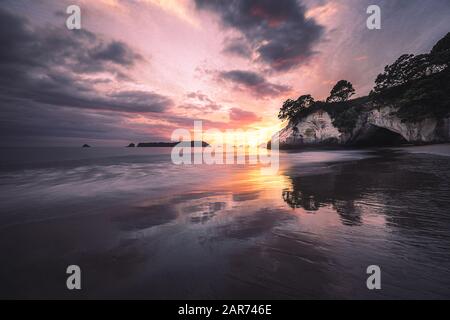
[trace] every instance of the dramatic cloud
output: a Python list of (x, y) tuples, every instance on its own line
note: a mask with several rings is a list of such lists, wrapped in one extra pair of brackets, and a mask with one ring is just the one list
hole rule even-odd
[[(403, 53), (424, 53), (450, 30), (450, 2), (446, 0), (395, 0), (307, 0), (213, 0), (79, 1), (82, 9), (82, 30), (69, 30), (65, 27), (67, 0), (2, 0), (0, 8), (0, 133), (4, 138), (0, 144), (52, 145), (51, 140), (57, 145), (88, 143), (94, 145), (124, 145), (130, 142), (168, 140), (175, 128), (192, 128), (193, 120), (203, 120), (204, 128), (243, 128), (247, 125), (274, 128), (279, 124), (276, 113), (284, 100), (309, 93), (319, 100), (328, 96), (332, 85), (342, 78), (352, 82), (359, 95), (366, 95), (372, 88), (376, 75)], [(378, 4), (382, 10), (382, 30), (366, 29), (366, 10), (369, 4)], [(211, 25), (213, 19), (219, 23)]]
[[(2, 45), (0, 52), (0, 100), (1, 130), (4, 136), (15, 133), (19, 135), (44, 136), (51, 134), (58, 136), (71, 136), (82, 131), (96, 136), (113, 135), (108, 129), (112, 126), (101, 121), (106, 121), (105, 117), (92, 114), (80, 114), (84, 111), (132, 113), (162, 113), (173, 104), (172, 100), (164, 96), (150, 91), (132, 90), (119, 91), (111, 90), (101, 90), (96, 86), (128, 78), (126, 71), (144, 58), (137, 54), (124, 43), (117, 41), (108, 42), (85, 30), (71, 31), (64, 28), (55, 29), (51, 27), (43, 29), (33, 29), (26, 20), (0, 8), (0, 41)], [(83, 124), (75, 122), (82, 130), (73, 129), (73, 119), (85, 120)], [(124, 130), (118, 130), (120, 116), (115, 119), (115, 134)], [(104, 128), (104, 133), (97, 132), (98, 128)], [(66, 108), (77, 109), (79, 113), (75, 110), (71, 111)], [(65, 115), (71, 118), (64, 121)], [(111, 116), (106, 120), (111, 123)]]
[(93, 87), (101, 81), (97, 78), (90, 78), (94, 73), (106, 75), (111, 78), (124, 77), (122, 67), (129, 67), (142, 58), (136, 54), (125, 44), (117, 41), (106, 43), (95, 35), (87, 31), (80, 31), (72, 32), (65, 29), (46, 29), (32, 30), (25, 20), (15, 16), (4, 10), (0, 10), (0, 39), (2, 43), (0, 73), (0, 95), (4, 97), (28, 100), (51, 105), (89, 109), (131, 112), (162, 112), (172, 104), (171, 100), (156, 93), (139, 91), (109, 92), (103, 93)]
[(224, 42), (224, 47), (223, 52), (229, 54), (243, 57), (250, 58), (252, 54), (252, 50), (247, 42), (244, 38), (227, 38)]
[(286, 93), (292, 89), (288, 86), (270, 83), (262, 76), (257, 73), (248, 71), (236, 70), (228, 71), (219, 72), (219, 80), (223, 80), (228, 81), (234, 84), (237, 89), (244, 91), (248, 91), (252, 94), (257, 97), (276, 97)]
[(93, 145), (120, 145), (125, 146), (131, 142), (154, 141), (167, 141), (167, 134), (173, 130), (173, 124), (162, 125), (155, 128), (134, 121), (141, 115), (130, 113), (131, 114), (113, 112), (63, 107), (56, 107), (31, 101), (7, 100), (0, 98), (1, 113), (0, 120), (0, 133), (2, 137), (1, 146), (37, 146), (48, 145), (81, 146), (84, 142)]
[[(232, 1), (226, 0), (195, 0), (197, 8), (211, 11), (218, 15), (223, 25), (240, 31), (248, 43), (259, 55), (259, 61), (268, 64), (274, 71), (286, 71), (303, 63), (314, 53), (313, 46), (320, 38), (324, 29), (312, 19), (306, 19), (305, 14), (306, 9), (296, 0), (236, 0)], [(233, 41), (226, 46), (225, 51), (246, 55), (247, 52), (242, 42)]]

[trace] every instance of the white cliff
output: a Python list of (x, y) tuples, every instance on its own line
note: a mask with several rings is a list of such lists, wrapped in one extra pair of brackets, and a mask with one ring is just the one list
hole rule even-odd
[[(385, 107), (380, 109), (374, 109), (367, 114), (366, 125), (370, 125), (389, 130), (402, 136), (407, 141), (413, 143), (427, 143), (432, 142), (437, 139), (436, 133), (437, 123), (437, 119), (428, 118), (422, 121), (413, 123), (409, 122), (403, 122), (399, 117), (395, 115), (396, 107)], [(364, 128), (355, 128), (360, 130)]]
[(327, 112), (319, 111), (308, 116), (296, 125), (291, 124), (279, 132), (279, 141), (280, 145), (292, 145), (315, 144), (325, 143), (331, 141), (338, 141), (342, 135), (337, 128), (333, 125), (331, 117)]
[(395, 115), (397, 108), (394, 106), (374, 107), (368, 108), (362, 106), (365, 110), (359, 113), (355, 126), (351, 132), (347, 133), (343, 132), (333, 124), (333, 120), (327, 111), (319, 110), (307, 116), (296, 124), (290, 123), (282, 130), (277, 134), (273, 136), (272, 140), (277, 139), (281, 148), (293, 148), (305, 146), (328, 145), (352, 145), (364, 140), (369, 140), (376, 134), (376, 130), (380, 128), (385, 129), (402, 137), (405, 142), (416, 144), (439, 142), (446, 142), (450, 141), (450, 118), (445, 118), (439, 121), (433, 118), (427, 118), (419, 122), (405, 122)]

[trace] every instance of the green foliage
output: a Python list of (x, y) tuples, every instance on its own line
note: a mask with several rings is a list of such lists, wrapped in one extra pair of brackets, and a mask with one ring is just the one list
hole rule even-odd
[(445, 37), (438, 42), (433, 48), (430, 54), (422, 54), (417, 56), (410, 54), (404, 54), (391, 65), (386, 66), (383, 73), (378, 75), (375, 81), (375, 86), (371, 94), (381, 93), (386, 90), (406, 85), (413, 81), (419, 80), (434, 74), (439, 73), (447, 67), (448, 67), (450, 60), (450, 32)]
[(357, 107), (350, 107), (344, 111), (335, 115), (333, 119), (333, 125), (338, 128), (341, 132), (348, 133), (352, 132), (356, 125), (357, 120), (360, 112)]
[(303, 109), (296, 113), (296, 117), (290, 121), (295, 124), (310, 115), (318, 111), (324, 111), (328, 113), (332, 119), (334, 126), (338, 128), (341, 132), (345, 133), (350, 132), (355, 128), (358, 117), (360, 112), (364, 110), (363, 106), (369, 101), (368, 97), (365, 97), (356, 99), (342, 102), (334, 103), (329, 103), (321, 101), (317, 101), (313, 103), (310, 107)]
[(384, 90), (403, 85), (413, 80), (418, 79), (426, 75), (428, 68), (432, 66), (429, 55), (419, 55), (415, 56), (411, 54), (404, 54), (391, 65), (386, 66), (384, 72), (378, 75), (375, 81), (375, 86), (373, 91), (376, 93), (380, 93)]
[(345, 80), (340, 80), (333, 88), (330, 93), (330, 95), (326, 100), (328, 103), (339, 102), (347, 101), (351, 96), (355, 94), (355, 90), (350, 82)]
[[(419, 122), (424, 119), (432, 117), (438, 119), (449, 116), (450, 112), (450, 33), (449, 33), (434, 46), (430, 54), (421, 55), (416, 57), (409, 55), (402, 56), (396, 63), (389, 67), (389, 71), (395, 70), (395, 72), (386, 72), (378, 76), (377, 80), (381, 79), (383, 83), (390, 82), (388, 86), (380, 85), (380, 81), (376, 81), (377, 85), (371, 95), (374, 101), (380, 104), (384, 104), (388, 103), (399, 107), (396, 115), (406, 122)], [(387, 75), (390, 80), (384, 80)]]
[(297, 118), (300, 113), (314, 104), (314, 98), (310, 95), (304, 95), (295, 100), (289, 99), (285, 101), (277, 117), (281, 120), (287, 120), (291, 121)]
[(345, 80), (339, 81), (331, 91), (330, 96), (326, 102), (316, 101), (309, 95), (305, 95), (296, 100), (287, 100), (279, 112), (279, 119), (288, 120), (295, 124), (309, 115), (318, 111), (322, 110), (328, 113), (332, 119), (333, 123), (341, 132), (348, 133), (352, 132), (361, 113), (375, 107), (386, 105), (392, 105), (398, 107), (396, 115), (406, 122), (417, 122), (430, 117), (438, 119), (450, 116), (450, 32), (436, 44), (430, 54), (414, 55), (407, 54), (403, 55), (392, 64), (385, 67), (384, 72), (377, 77), (374, 88), (369, 96), (356, 99), (348, 100), (350, 96), (355, 93), (352, 84)]
[(450, 49), (450, 31), (446, 36), (436, 43), (431, 52), (432, 55), (436, 55), (447, 51)]
[(405, 122), (418, 122), (426, 118), (432, 117), (438, 119), (450, 115), (450, 72), (446, 71), (417, 81), (412, 83), (400, 93), (396, 99), (396, 105), (400, 106), (400, 107), (396, 114)]

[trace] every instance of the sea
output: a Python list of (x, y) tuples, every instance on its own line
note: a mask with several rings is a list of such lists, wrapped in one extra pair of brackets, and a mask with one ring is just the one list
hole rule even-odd
[[(177, 165), (171, 161), (171, 148), (2, 148), (0, 155), (0, 298), (7, 299), (97, 299), (441, 299), (450, 299), (450, 144), (432, 146), (378, 149), (279, 151), (279, 171), (263, 174), (259, 164), (209, 165), (205, 164)], [(67, 285), (67, 267), (77, 265), (81, 271), (81, 290), (68, 290)], [(370, 288), (371, 266), (378, 267), (380, 288)]]

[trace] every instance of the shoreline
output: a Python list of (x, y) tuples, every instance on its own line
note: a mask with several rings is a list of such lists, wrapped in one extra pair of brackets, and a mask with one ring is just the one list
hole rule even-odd
[[(450, 142), (444, 142), (440, 143), (420, 144), (421, 145), (413, 144), (409, 144), (394, 146), (366, 146), (344, 145), (309, 145), (297, 147), (280, 147), (279, 150), (281, 151), (294, 152), (292, 153), (305, 151), (309, 152), (314, 151), (330, 151), (337, 150), (335, 151), (350, 150), (372, 150), (376, 149), (380, 150), (384, 149), (399, 150), (408, 150), (414, 148), (419, 148), (424, 150), (434, 148), (440, 146), (446, 146), (450, 149)], [(271, 150), (270, 148), (267, 149)]]
[(442, 143), (440, 144), (434, 144), (418, 146), (401, 147), (391, 148), (391, 149), (395, 150), (399, 150), (406, 151), (410, 153), (419, 154), (429, 154), (443, 156), (450, 156), (450, 143)]

